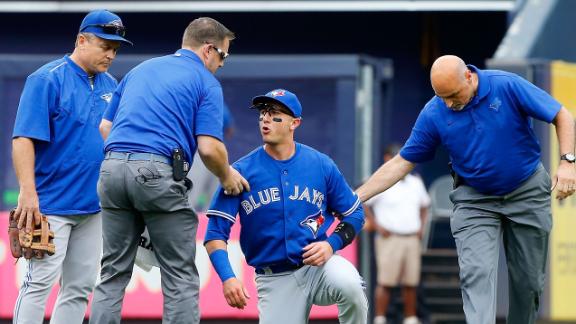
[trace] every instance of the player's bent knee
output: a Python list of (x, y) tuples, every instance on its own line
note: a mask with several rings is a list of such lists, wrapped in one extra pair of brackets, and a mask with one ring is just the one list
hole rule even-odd
[(339, 292), (340, 300), (352, 303), (361, 308), (367, 308), (368, 306), (365, 291), (365, 285), (363, 280), (354, 266), (346, 259), (338, 255), (333, 255), (325, 266), (325, 270), (327, 278), (331, 286)]
[(369, 306), (368, 302), (363, 285), (359, 284), (351, 284), (343, 287), (340, 293), (340, 300), (339, 305), (348, 305), (349, 309), (355, 313), (360, 317), (366, 318)]
[(358, 275), (354, 276), (351, 276), (347, 278), (339, 280), (338, 288), (347, 295), (352, 296), (359, 296), (364, 295), (364, 289), (365, 291), (364, 284), (362, 278)]
[(368, 302), (366, 297), (365, 290), (363, 283), (351, 283), (342, 288), (342, 292), (344, 299), (356, 305), (356, 307), (366, 309), (368, 308)]
[(352, 284), (357, 283), (362, 284), (362, 279), (354, 265), (340, 255), (333, 255), (324, 266), (324, 270), (327, 276), (331, 281), (336, 282), (349, 282)]

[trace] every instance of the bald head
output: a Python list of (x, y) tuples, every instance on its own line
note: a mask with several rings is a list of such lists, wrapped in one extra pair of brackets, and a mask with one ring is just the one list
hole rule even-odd
[(442, 98), (448, 107), (457, 110), (461, 109), (467, 104), (474, 94), (476, 90), (476, 84), (471, 72), (461, 58), (453, 55), (446, 55), (440, 57), (433, 63), (430, 74), (431, 84), (437, 96)]
[(462, 59), (456, 56), (450, 55), (440, 56), (433, 64), (430, 73), (431, 83), (433, 88), (436, 93), (440, 95), (447, 94), (458, 88), (461, 83), (465, 81), (465, 74), (467, 70), (466, 65)]

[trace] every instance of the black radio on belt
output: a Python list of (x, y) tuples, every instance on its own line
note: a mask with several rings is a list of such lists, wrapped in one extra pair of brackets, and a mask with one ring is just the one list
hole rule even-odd
[(449, 162), (448, 165), (450, 173), (453, 179), (453, 189), (455, 189), (459, 187), (460, 186), (465, 184), (464, 179), (455, 172), (452, 165), (452, 162)]
[(186, 175), (188, 171), (188, 163), (184, 160), (184, 156), (183, 151), (179, 148), (175, 148), (172, 152), (172, 159), (173, 175), (173, 179), (176, 181), (181, 181), (186, 178)]

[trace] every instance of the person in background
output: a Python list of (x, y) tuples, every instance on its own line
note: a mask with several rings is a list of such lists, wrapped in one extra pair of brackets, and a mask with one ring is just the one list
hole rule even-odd
[[(377, 268), (377, 285), (375, 289), (375, 313), (374, 324), (385, 324), (388, 307), (391, 297), (391, 289), (401, 284), (401, 292), (404, 305), (404, 324), (418, 324), (417, 311), (417, 288), (420, 282), (421, 262), (421, 245), (422, 231), (426, 220), (430, 199), (423, 182), (420, 177), (408, 173), (406, 176), (386, 191), (373, 197), (365, 203), (365, 211), (367, 219), (376, 233), (375, 240), (375, 253)], [(392, 144), (386, 147), (383, 159), (385, 164), (399, 152), (401, 147), (397, 144)]]

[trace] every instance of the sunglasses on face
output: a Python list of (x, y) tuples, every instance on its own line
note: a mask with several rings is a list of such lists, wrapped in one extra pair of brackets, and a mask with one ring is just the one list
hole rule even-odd
[(210, 43), (205, 43), (207, 44), (211, 47), (214, 48), (219, 55), (222, 61), (224, 61), (229, 55), (229, 53), (225, 52), (219, 48), (214, 45)]
[(85, 30), (89, 27), (96, 27), (101, 29), (102, 33), (112, 35), (117, 35), (121, 37), (124, 37), (126, 33), (126, 29), (124, 26), (112, 24), (91, 24), (93, 25), (88, 25), (84, 27), (81, 31)]
[(273, 121), (276, 122), (282, 122), (283, 119), (277, 116), (274, 116), (274, 114), (280, 113), (292, 116), (292, 113), (284, 109), (280, 109), (273, 105), (271, 105), (266, 103), (262, 103), (256, 106), (259, 111), (259, 118), (260, 122), (268, 113), (271, 116)]

